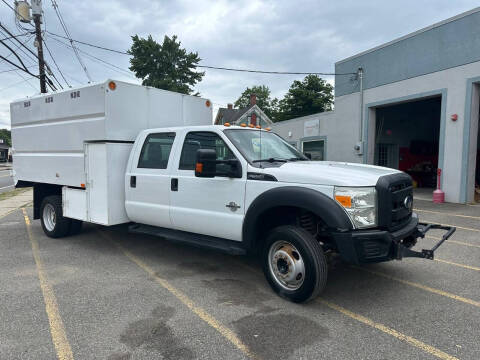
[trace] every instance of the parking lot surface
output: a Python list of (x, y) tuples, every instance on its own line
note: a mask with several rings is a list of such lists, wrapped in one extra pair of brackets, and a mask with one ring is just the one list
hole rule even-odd
[[(108, 228), (87, 224), (81, 234), (63, 239), (52, 239), (45, 236), (38, 221), (32, 221), (32, 208), (18, 209), (0, 219), (0, 359), (295, 359), (480, 359), (480, 207), (446, 204), (441, 206), (425, 201), (416, 201), (415, 205), (421, 220), (456, 225), (458, 232), (436, 252), (436, 260), (411, 259), (359, 267), (351, 266), (334, 257), (330, 263), (328, 283), (323, 295), (308, 304), (293, 304), (281, 299), (272, 292), (255, 261), (172, 243), (159, 238), (128, 233), (125, 226)], [(432, 232), (415, 247), (431, 248), (440, 233)]]
[(11, 170), (3, 167), (0, 167), (0, 193), (1, 193), (12, 190), (14, 186), (13, 178)]

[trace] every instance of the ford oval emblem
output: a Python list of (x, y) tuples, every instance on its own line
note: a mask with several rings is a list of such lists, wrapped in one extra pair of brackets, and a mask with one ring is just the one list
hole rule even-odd
[(412, 211), (413, 205), (413, 199), (411, 195), (409, 195), (405, 197), (404, 202), (404, 206), (407, 210)]

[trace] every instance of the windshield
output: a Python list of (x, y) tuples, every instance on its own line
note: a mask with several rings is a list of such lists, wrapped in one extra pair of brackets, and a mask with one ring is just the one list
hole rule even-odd
[(227, 136), (237, 148), (250, 163), (266, 161), (272, 162), (277, 161), (285, 161), (308, 160), (306, 157), (276, 134), (269, 132), (257, 130), (239, 130), (230, 129), (224, 131)]

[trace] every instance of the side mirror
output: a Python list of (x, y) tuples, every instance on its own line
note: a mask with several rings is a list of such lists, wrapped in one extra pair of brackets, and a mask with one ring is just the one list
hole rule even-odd
[(216, 160), (217, 156), (216, 151), (212, 149), (198, 149), (196, 153), (195, 174), (196, 177), (212, 178), (216, 176), (222, 176), (232, 178), (242, 178), (242, 169), (240, 161), (238, 159), (220, 160)]
[(198, 149), (196, 153), (195, 174), (196, 178), (197, 177), (213, 178), (216, 174), (216, 151), (211, 149)]
[(312, 158), (312, 157), (311, 153), (305, 152), (304, 154), (310, 161)]

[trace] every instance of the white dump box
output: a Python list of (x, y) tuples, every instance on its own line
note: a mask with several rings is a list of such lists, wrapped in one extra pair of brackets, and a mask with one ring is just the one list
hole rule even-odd
[(14, 179), (28, 182), (54, 184), (63, 186), (64, 216), (107, 225), (111, 225), (128, 222), (124, 206), (124, 178), (130, 150), (139, 132), (145, 129), (178, 126), (210, 125), (212, 121), (212, 107), (210, 101), (206, 99), (114, 80), (107, 81), (55, 93), (38, 95), (11, 103), (11, 122), (12, 134)]

